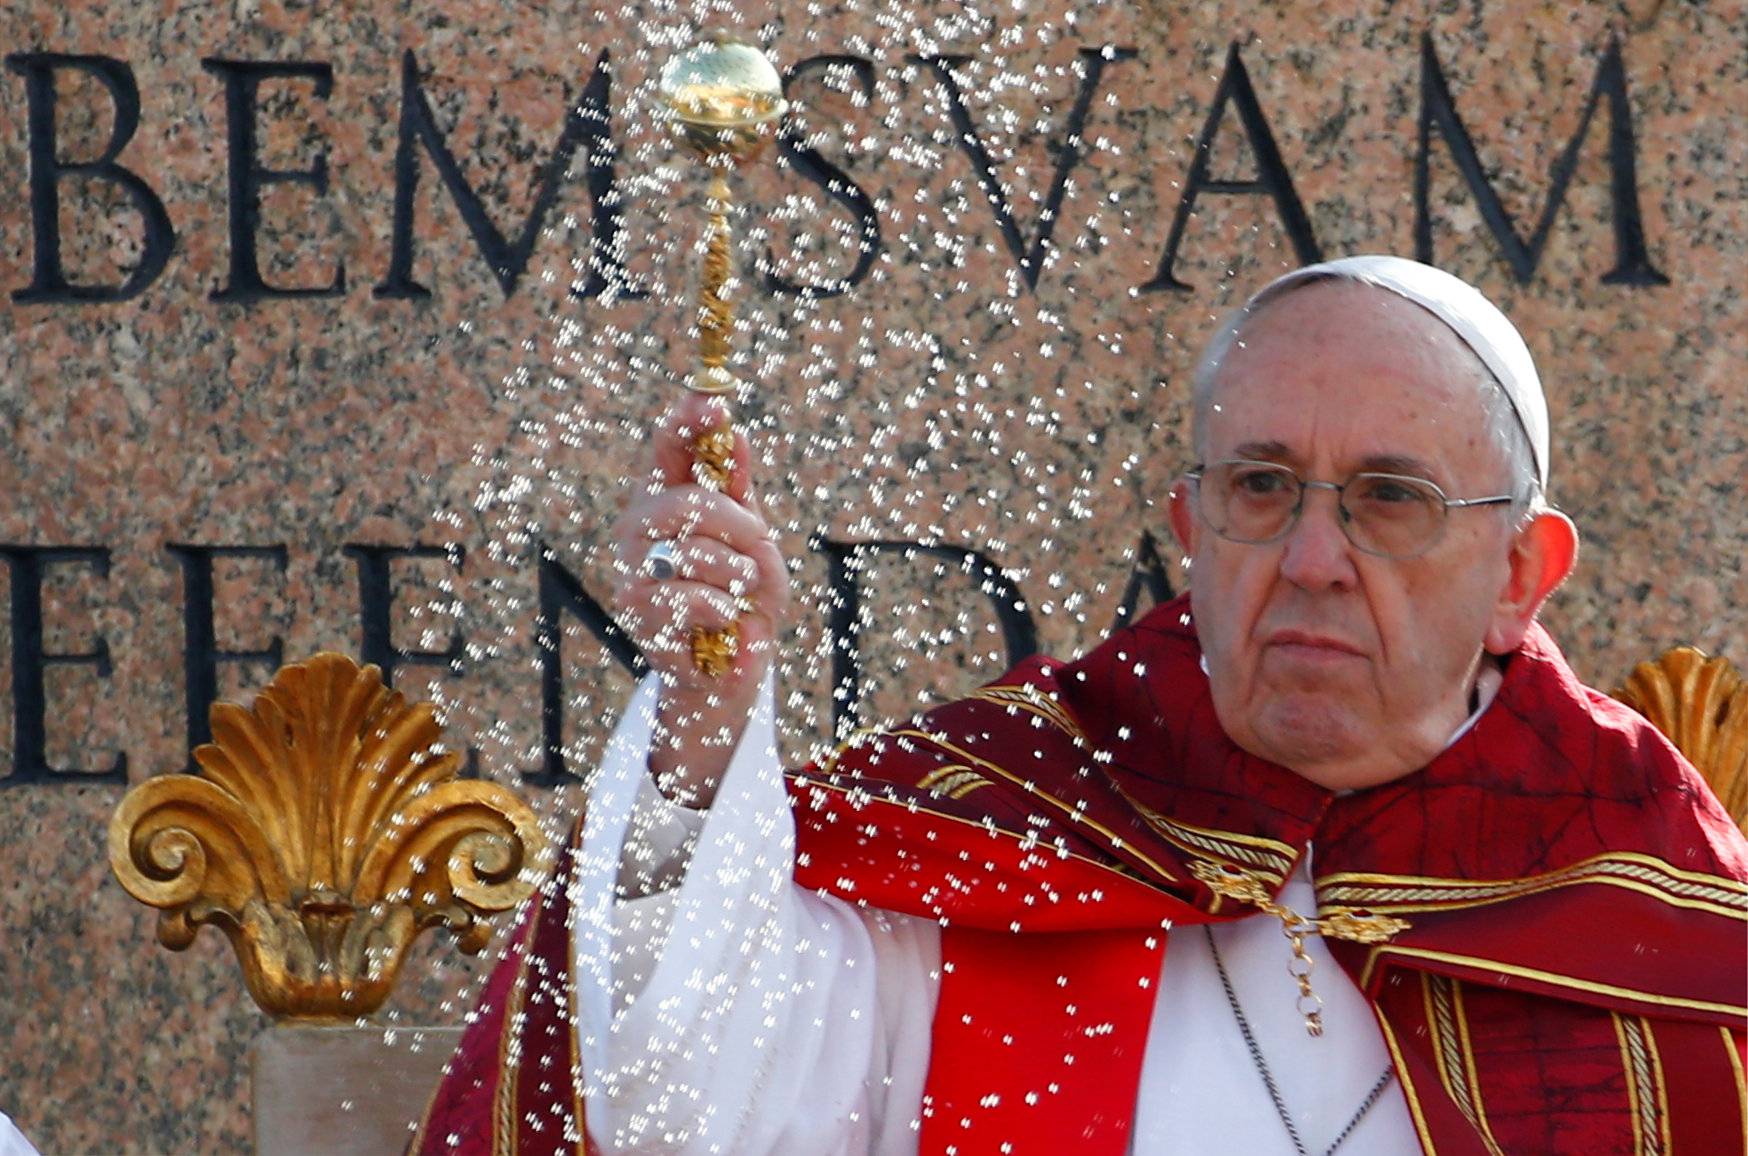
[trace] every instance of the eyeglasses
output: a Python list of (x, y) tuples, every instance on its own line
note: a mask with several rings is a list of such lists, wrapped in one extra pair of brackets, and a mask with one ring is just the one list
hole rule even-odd
[(1442, 537), (1449, 509), (1506, 504), (1516, 500), (1510, 495), (1450, 500), (1436, 484), (1418, 477), (1368, 472), (1357, 473), (1341, 484), (1304, 480), (1293, 470), (1277, 463), (1243, 460), (1227, 460), (1193, 468), (1184, 475), (1196, 483), (1201, 516), (1217, 535), (1230, 541), (1248, 544), (1272, 543), (1288, 534), (1299, 521), (1307, 488), (1329, 489), (1337, 494), (1340, 527), (1355, 548), (1373, 555), (1397, 559), (1412, 558), (1428, 550)]

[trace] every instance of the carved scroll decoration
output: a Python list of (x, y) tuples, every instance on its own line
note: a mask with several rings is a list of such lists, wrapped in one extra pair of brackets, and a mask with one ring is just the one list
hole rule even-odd
[(1640, 663), (1613, 696), (1637, 710), (1653, 723), (1701, 772), (1733, 819), (1748, 833), (1748, 684), (1727, 658), (1710, 658), (1693, 647), (1675, 647), (1656, 660)]
[(222, 702), (210, 712), (214, 741), (193, 752), (202, 773), (159, 775), (130, 789), (110, 822), (111, 869), (131, 896), (161, 910), (157, 938), (173, 951), (188, 948), (203, 923), (221, 928), (233, 943), (252, 997), (271, 1017), (303, 1021), (354, 1021), (382, 1006), (411, 942), (425, 929), (444, 925), (468, 954), (479, 953), (491, 936), (484, 919), (527, 898), (545, 842), (532, 809), (510, 790), (492, 782), (458, 779), (459, 753), (434, 751), (442, 732), (430, 703), (411, 704), (384, 684), (376, 666), (359, 667), (344, 655), (327, 653), (282, 668), (250, 709)]

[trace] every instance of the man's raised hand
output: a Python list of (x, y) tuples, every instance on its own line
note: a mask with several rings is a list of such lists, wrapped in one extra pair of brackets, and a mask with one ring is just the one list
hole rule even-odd
[[(773, 658), (776, 636), (789, 606), (790, 584), (786, 565), (752, 488), (750, 451), (744, 436), (735, 434), (732, 472), (724, 489), (700, 484), (694, 475), (693, 441), (726, 420), (726, 406), (718, 399), (689, 393), (661, 419), (653, 434), (651, 467), (646, 488), (628, 507), (614, 531), (615, 603), (619, 619), (662, 680), (661, 706), (649, 763), (663, 789), (679, 802), (705, 806), (713, 796)], [(733, 625), (737, 634), (733, 656), (726, 669), (714, 675), (701, 670), (693, 658), (693, 630), (723, 631)], [(650, 552), (659, 543), (670, 544), (673, 574), (662, 578), (663, 566), (651, 563)]]

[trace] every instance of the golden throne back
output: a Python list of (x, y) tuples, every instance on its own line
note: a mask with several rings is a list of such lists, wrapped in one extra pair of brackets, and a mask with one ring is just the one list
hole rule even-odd
[(1699, 770), (1733, 819), (1748, 834), (1748, 684), (1727, 658), (1709, 656), (1693, 647), (1677, 647), (1650, 661), (1640, 663), (1613, 695), (1649, 719)]
[(193, 752), (201, 774), (166, 774), (147, 779), (129, 790), (111, 820), (108, 843), (112, 870), (131, 896), (159, 910), (158, 939), (173, 950), (191, 945), (201, 925), (215, 925), (228, 936), (240, 961), (248, 990), (262, 1009), (277, 1020), (345, 1024), (373, 1014), (386, 999), (409, 945), (427, 927), (447, 927), (465, 953), (478, 953), (490, 938), (489, 916), (510, 909), (531, 893), (544, 839), (532, 809), (512, 791), (496, 783), (459, 778), (460, 754), (440, 748), (441, 730), (431, 703), (410, 703), (383, 683), (378, 669), (326, 652), (280, 669), (250, 708), (220, 702), (210, 712), (214, 741)]

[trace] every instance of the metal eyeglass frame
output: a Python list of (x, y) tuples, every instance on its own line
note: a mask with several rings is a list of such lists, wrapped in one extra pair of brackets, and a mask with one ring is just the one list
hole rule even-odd
[[(1306, 490), (1325, 489), (1335, 492), (1339, 515), (1338, 522), (1344, 536), (1355, 549), (1372, 556), (1396, 560), (1412, 559), (1430, 550), (1444, 535), (1449, 510), (1517, 502), (1513, 494), (1461, 499), (1449, 498), (1435, 482), (1425, 478), (1374, 471), (1358, 471), (1342, 483), (1304, 479), (1292, 468), (1279, 463), (1247, 459), (1223, 459), (1212, 463), (1198, 463), (1181, 475), (1196, 484), (1198, 510), (1200, 509), (1201, 481), (1206, 470), (1219, 466), (1238, 465), (1254, 465), (1285, 473), (1298, 483), (1298, 493), (1292, 510), (1281, 530), (1267, 538), (1249, 539), (1234, 537), (1216, 527), (1204, 514), (1203, 519), (1218, 537), (1240, 544), (1269, 544), (1280, 540), (1292, 532), (1302, 515)], [(1362, 478), (1383, 479), (1410, 483), (1429, 488), (1442, 504), (1444, 516), (1440, 518), (1436, 530), (1426, 543), (1410, 553), (1389, 553), (1367, 547), (1354, 539), (1351, 527), (1355, 517), (1344, 502), (1346, 488)]]

